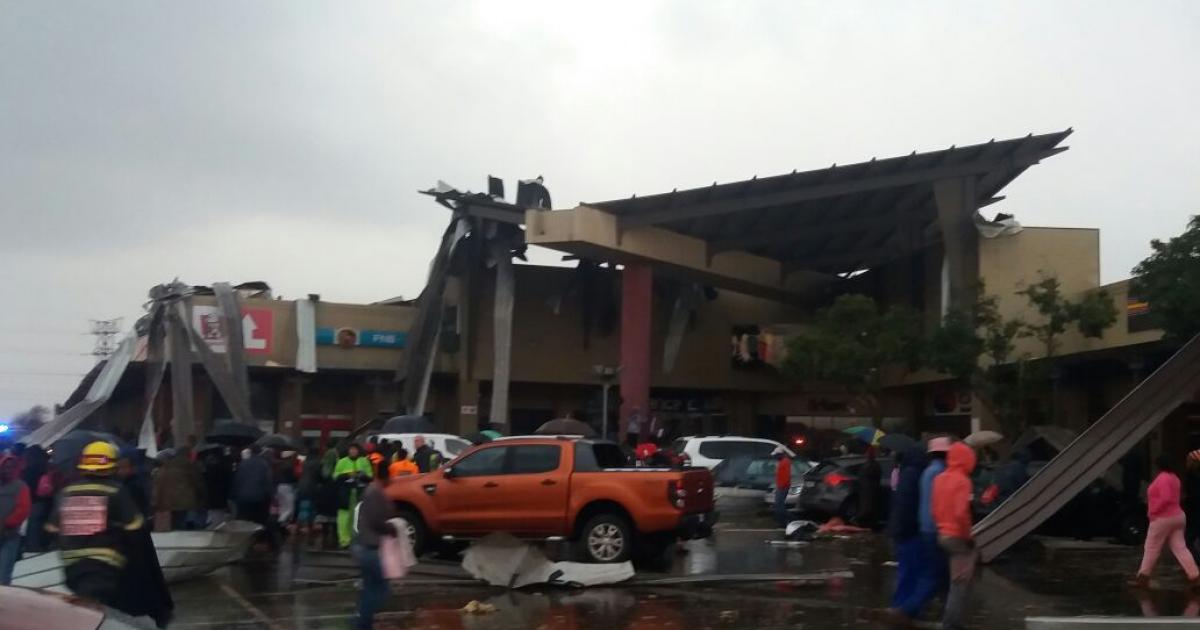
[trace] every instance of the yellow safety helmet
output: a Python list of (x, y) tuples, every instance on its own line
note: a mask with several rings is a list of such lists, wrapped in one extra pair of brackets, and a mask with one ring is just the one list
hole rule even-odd
[(118, 450), (113, 444), (103, 441), (96, 441), (87, 445), (83, 450), (77, 467), (81, 470), (93, 472), (101, 472), (110, 471), (115, 468), (118, 457)]

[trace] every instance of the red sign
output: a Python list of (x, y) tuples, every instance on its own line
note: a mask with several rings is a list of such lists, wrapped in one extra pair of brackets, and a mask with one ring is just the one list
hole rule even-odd
[(242, 323), (244, 348), (247, 353), (262, 354), (270, 354), (273, 346), (273, 322), (272, 311), (268, 309), (250, 308), (242, 309), (243, 319)]
[[(242, 308), (243, 349), (250, 354), (271, 354), (273, 347), (273, 315), (271, 309), (257, 308)], [(193, 326), (214, 352), (223, 353), (227, 351), (226, 332), (222, 325), (219, 307), (215, 306), (200, 305), (193, 308)]]

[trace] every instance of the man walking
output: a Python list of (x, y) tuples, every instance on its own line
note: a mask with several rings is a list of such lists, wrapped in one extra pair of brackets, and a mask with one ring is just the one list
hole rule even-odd
[(925, 470), (926, 455), (921, 445), (915, 445), (897, 455), (899, 475), (890, 506), (888, 526), (888, 532), (892, 539), (897, 563), (897, 577), (891, 605), (887, 612), (888, 618), (899, 625), (908, 624), (918, 616), (924, 604), (917, 595), (926, 568), (920, 528), (920, 501), (921, 479)]
[(937, 437), (929, 441), (926, 454), (929, 462), (920, 476), (917, 520), (919, 528), (920, 552), (919, 573), (915, 587), (903, 601), (894, 602), (897, 609), (910, 620), (919, 618), (924, 608), (934, 596), (945, 590), (948, 579), (948, 566), (946, 557), (938, 542), (938, 529), (933, 514), (933, 487), (935, 479), (946, 469), (946, 455), (952, 444), (948, 437)]
[(30, 514), (31, 500), (29, 488), (19, 476), (19, 460), (13, 455), (0, 455), (0, 585), (10, 586), (15, 565), (20, 556), (21, 546), (20, 528)]
[(968, 446), (960, 442), (950, 447), (947, 457), (947, 469), (934, 480), (933, 495), (933, 514), (937, 526), (939, 544), (949, 558), (950, 570), (950, 586), (943, 615), (942, 628), (946, 630), (961, 628), (974, 578), (977, 556), (972, 535), (971, 499), (973, 487), (970, 475), (976, 464), (975, 452)]
[(248, 448), (243, 453), (243, 458), (234, 474), (232, 485), (231, 497), (235, 505), (236, 518), (256, 523), (264, 527), (266, 531), (268, 542), (272, 550), (277, 549), (277, 543), (274, 537), (274, 530), (269, 523), (270, 513), (270, 505), (274, 492), (274, 487), (270, 465), (258, 452), (255, 448)]
[(127, 561), (127, 542), (129, 534), (142, 528), (144, 519), (128, 490), (114, 478), (118, 454), (116, 447), (108, 442), (96, 441), (84, 447), (77, 467), (82, 474), (81, 478), (65, 486), (58, 494), (45, 529), (58, 534), (67, 587), (77, 595), (93, 599), (113, 608), (119, 607), (121, 576)]
[(436, 470), (441, 464), (441, 455), (435, 450), (429, 446), (423, 436), (416, 436), (414, 439), (414, 448), (413, 461), (417, 466), (420, 473), (427, 473)]
[(372, 627), (374, 615), (382, 605), (389, 591), (388, 583), (384, 576), (379, 548), (381, 536), (398, 536), (390, 520), (396, 516), (395, 508), (384, 494), (382, 478), (369, 484), (363, 493), (362, 504), (358, 511), (355, 535), (351, 552), (361, 569), (362, 587), (360, 591), (356, 628), (368, 630)]
[(636, 448), (640, 441), (640, 436), (642, 425), (642, 416), (640, 407), (634, 406), (627, 420), (626, 430), (627, 442), (630, 448)]

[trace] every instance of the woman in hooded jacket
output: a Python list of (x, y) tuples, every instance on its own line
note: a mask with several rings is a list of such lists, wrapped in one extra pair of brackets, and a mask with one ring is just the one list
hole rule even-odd
[(1159, 472), (1147, 490), (1149, 526), (1146, 537), (1143, 557), (1139, 570), (1131, 584), (1136, 587), (1144, 588), (1149, 586), (1150, 576), (1158, 560), (1164, 545), (1168, 545), (1187, 576), (1191, 590), (1200, 589), (1200, 571), (1185, 541), (1186, 517), (1180, 504), (1181, 496), (1181, 482), (1169, 457), (1163, 454), (1156, 461)]

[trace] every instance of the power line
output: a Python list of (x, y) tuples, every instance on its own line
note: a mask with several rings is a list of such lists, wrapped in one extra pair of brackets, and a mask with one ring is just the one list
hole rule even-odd
[(0, 375), (21, 376), (52, 376), (61, 377), (82, 378), (85, 374), (78, 373), (56, 372), (37, 372), (29, 371), (14, 370), (10, 371), (0, 371)]
[(4, 346), (0, 346), (0, 352), (4, 352), (18, 354), (38, 354), (51, 355), (74, 356), (92, 356), (91, 352), (82, 352), (48, 348), (9, 347)]

